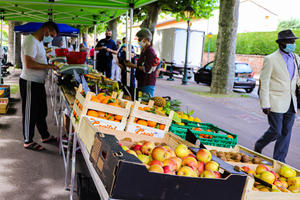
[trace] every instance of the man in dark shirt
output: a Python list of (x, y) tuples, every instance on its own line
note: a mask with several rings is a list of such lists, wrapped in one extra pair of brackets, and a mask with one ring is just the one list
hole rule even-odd
[(111, 78), (112, 65), (112, 61), (113, 57), (112, 54), (117, 54), (117, 47), (115, 42), (111, 39), (112, 35), (112, 31), (109, 29), (107, 29), (105, 34), (106, 36), (106, 38), (100, 40), (97, 44), (95, 48), (95, 51), (99, 51), (99, 53), (97, 55), (97, 62), (96, 69), (101, 72), (105, 74), (107, 78)]

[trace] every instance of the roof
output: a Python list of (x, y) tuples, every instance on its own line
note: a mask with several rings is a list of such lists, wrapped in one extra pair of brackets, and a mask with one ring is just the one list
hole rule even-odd
[(103, 23), (111, 20), (119, 16), (124, 14), (128, 9), (133, 8), (137, 8), (151, 3), (158, 0), (0, 0), (0, 6), (1, 10), (0, 15), (4, 16), (4, 20), (10, 20), (28, 22), (43, 22), (47, 21), (51, 19), (57, 23), (75, 24), (90, 25)]

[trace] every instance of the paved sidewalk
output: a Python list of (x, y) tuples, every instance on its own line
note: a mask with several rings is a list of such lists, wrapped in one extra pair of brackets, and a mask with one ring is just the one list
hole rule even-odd
[[(47, 150), (42, 152), (37, 152), (29, 150), (25, 150), (23, 146), (22, 123), (20, 94), (19, 93), (12, 95), (12, 101), (8, 113), (5, 115), (0, 115), (0, 188), (0, 200), (64, 200), (68, 199), (69, 192), (64, 189), (64, 170), (62, 157), (58, 153), (58, 146), (54, 144), (42, 144)], [(48, 99), (48, 116), (47, 120), (49, 132), (54, 135), (58, 136), (58, 130), (54, 123), (53, 115), (50, 111), (50, 99)], [(4, 83), (18, 85), (20, 70), (13, 70), (14, 72), (9, 76), (4, 79)], [(36, 129), (34, 140), (40, 143), (40, 135)]]
[[(162, 96), (170, 96), (181, 101), (183, 110), (195, 110), (194, 115), (200, 118), (204, 122), (212, 123), (228, 131), (238, 135), (238, 143), (251, 149), (252, 149), (256, 140), (265, 132), (268, 127), (267, 117), (262, 112), (260, 108), (258, 96), (256, 94), (257, 91), (253, 91), (250, 95), (241, 91), (234, 93), (233, 97), (213, 97), (209, 96), (208, 91), (211, 89), (205, 85), (199, 85), (192, 81), (186, 86), (181, 86), (181, 79), (175, 79), (175, 81), (167, 81), (165, 76), (164, 79), (157, 79), (157, 83), (155, 95)], [(288, 155), (286, 160), (288, 164), (300, 169), (300, 134), (300, 120), (298, 117), (295, 121)], [(274, 142), (266, 147), (263, 151), (263, 154), (272, 157)]]

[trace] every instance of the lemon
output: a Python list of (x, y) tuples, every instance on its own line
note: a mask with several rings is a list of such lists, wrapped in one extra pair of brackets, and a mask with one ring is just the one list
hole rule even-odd
[(178, 124), (182, 126), (186, 125), (182, 122), (180, 123)]
[(201, 120), (197, 117), (195, 117), (194, 120), (195, 122), (199, 122), (200, 124)]
[(191, 116), (187, 119), (190, 121), (194, 121), (194, 117)]
[(182, 119), (187, 120), (188, 120), (188, 116), (184, 114), (184, 115), (181, 116)]

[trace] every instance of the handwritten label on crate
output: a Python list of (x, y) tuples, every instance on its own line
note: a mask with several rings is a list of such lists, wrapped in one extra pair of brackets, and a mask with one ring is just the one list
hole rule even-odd
[(118, 122), (116, 122), (112, 121), (99, 118), (89, 116), (85, 116), (91, 121), (91, 123), (96, 127), (106, 128), (114, 130), (119, 130), (123, 131), (125, 128), (125, 127), (122, 123)]
[(132, 132), (137, 134), (140, 135), (153, 136), (151, 137), (163, 138), (165, 134), (165, 131), (149, 127), (137, 124), (132, 123), (131, 126), (130, 124), (127, 130), (128, 132)]

